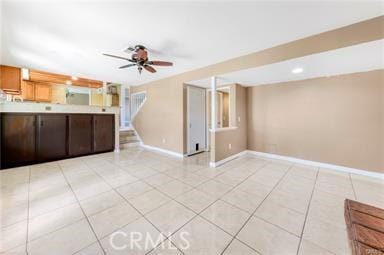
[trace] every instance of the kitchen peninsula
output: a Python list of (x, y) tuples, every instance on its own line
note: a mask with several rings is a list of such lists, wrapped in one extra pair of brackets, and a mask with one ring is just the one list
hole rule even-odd
[(87, 105), (64, 105), (44, 103), (26, 102), (5, 102), (0, 104), (1, 136), (1, 169), (32, 164), (103, 152), (114, 151), (119, 151), (119, 107), (85, 106)]
[(0, 65), (0, 137), (1, 141), (0, 160), (0, 169), (22, 166), (80, 156), (112, 151), (119, 151), (119, 117), (120, 113), (119, 102), (119, 95), (114, 84), (96, 80), (69, 75), (60, 74), (10, 66)]

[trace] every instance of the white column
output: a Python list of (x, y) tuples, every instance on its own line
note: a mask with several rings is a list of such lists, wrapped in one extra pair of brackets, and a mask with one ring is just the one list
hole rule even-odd
[(216, 119), (217, 117), (216, 110), (217, 112), (216, 105), (217, 104), (216, 102), (217, 98), (216, 93), (217, 79), (214, 75), (212, 78), (211, 76), (211, 127), (212, 131), (216, 131), (217, 121)]

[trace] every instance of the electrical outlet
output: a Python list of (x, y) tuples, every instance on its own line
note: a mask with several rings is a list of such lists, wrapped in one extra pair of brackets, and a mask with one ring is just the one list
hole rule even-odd
[(239, 115), (238, 118), (238, 122), (242, 121), (241, 120)]
[(166, 139), (164, 137), (162, 140), (162, 143), (166, 144), (164, 143), (166, 143)]
[(231, 149), (232, 147), (232, 145), (230, 144), (228, 144), (228, 148)]

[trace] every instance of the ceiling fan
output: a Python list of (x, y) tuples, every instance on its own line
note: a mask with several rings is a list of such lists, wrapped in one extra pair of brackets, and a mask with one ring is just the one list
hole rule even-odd
[(148, 71), (152, 73), (156, 73), (156, 69), (151, 66), (172, 66), (173, 64), (172, 62), (160, 61), (149, 61), (148, 56), (148, 51), (146, 47), (141, 45), (137, 45), (133, 47), (129, 47), (125, 50), (133, 52), (131, 58), (128, 58), (109, 54), (103, 53), (103, 55), (110, 57), (126, 60), (127, 61), (131, 63), (129, 64), (118, 67), (121, 69), (130, 67), (137, 66), (138, 68), (140, 75), (143, 69), (143, 68)]

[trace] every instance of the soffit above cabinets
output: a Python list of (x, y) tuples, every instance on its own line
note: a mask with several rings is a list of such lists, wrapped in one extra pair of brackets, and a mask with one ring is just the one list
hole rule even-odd
[(78, 77), (75, 78), (75, 79), (71, 76), (59, 74), (45, 72), (34, 70), (29, 70), (29, 81), (44, 83), (57, 84), (64, 84), (84, 87), (95, 88), (99, 88), (103, 86), (103, 82), (102, 81), (94, 80)]

